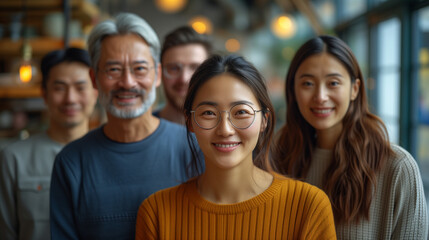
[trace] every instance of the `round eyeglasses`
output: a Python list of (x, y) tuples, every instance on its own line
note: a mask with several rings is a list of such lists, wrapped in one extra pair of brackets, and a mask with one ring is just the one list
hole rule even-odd
[(125, 67), (119, 64), (115, 64), (109, 65), (105, 68), (105, 72), (109, 79), (117, 79), (122, 78), (127, 68), (129, 68), (131, 74), (137, 79), (142, 79), (146, 78), (150, 70), (155, 67), (151, 66), (151, 67), (146, 64), (142, 63), (141, 64), (139, 63), (140, 64), (135, 64), (128, 67)]
[(163, 73), (166, 77), (171, 78), (176, 78), (180, 76), (183, 72), (186, 67), (190, 72), (192, 74), (194, 73), (199, 66), (199, 64), (191, 64), (187, 65), (179, 63), (167, 63), (163, 68)]
[(255, 116), (257, 112), (262, 112), (262, 110), (254, 110), (251, 106), (247, 104), (241, 103), (242, 104), (237, 104), (231, 107), (230, 111), (220, 111), (216, 106), (204, 104), (199, 106), (194, 110), (189, 112), (193, 113), (193, 118), (195, 122), (200, 128), (208, 130), (215, 128), (221, 120), (221, 113), (224, 112), (228, 113), (228, 119), (234, 128), (239, 129), (247, 129), (253, 124), (255, 120)]

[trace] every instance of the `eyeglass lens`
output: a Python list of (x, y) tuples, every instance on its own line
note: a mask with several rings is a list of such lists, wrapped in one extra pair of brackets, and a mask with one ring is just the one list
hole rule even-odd
[[(135, 64), (130, 66), (129, 68), (131, 73), (134, 77), (139, 78), (145, 78), (148, 74), (149, 70), (152, 68), (148, 66), (149, 65), (142, 63), (138, 63), (140, 64)], [(117, 79), (117, 78), (121, 78), (126, 70), (127, 67), (125, 67), (119, 64), (111, 64), (113, 65), (108, 65), (105, 70), (107, 75), (112, 78)]]
[(199, 64), (192, 64), (186, 65), (178, 63), (167, 63), (163, 68), (163, 72), (166, 76), (170, 78), (174, 78), (180, 76), (183, 72), (186, 67), (192, 74), (196, 71), (195, 70), (199, 67)]
[[(233, 126), (239, 129), (244, 129), (250, 127), (254, 121), (255, 117), (255, 111), (250, 105), (244, 104), (239, 104), (234, 106), (230, 109), (229, 114), (229, 120)], [(221, 112), (215, 106), (209, 105), (201, 105), (195, 110), (194, 114), (194, 118), (197, 124), (201, 127), (205, 129), (209, 129), (213, 128), (217, 126), (221, 119)], [(224, 112), (228, 112), (228, 111), (221, 111)]]

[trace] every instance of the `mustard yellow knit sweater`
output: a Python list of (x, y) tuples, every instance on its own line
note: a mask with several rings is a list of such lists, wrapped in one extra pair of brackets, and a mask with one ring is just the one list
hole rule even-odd
[(321, 240), (326, 239), (336, 239), (334, 220), (329, 199), (324, 192), (313, 186), (303, 182), (275, 175), (274, 179), (270, 187), (259, 195), (246, 201), (234, 204), (217, 204), (207, 201), (198, 194), (196, 183), (196, 179), (192, 179), (185, 183), (175, 187), (159, 191), (148, 198), (141, 204), (138, 212), (136, 230), (136, 239), (260, 239), (304, 239), (308, 240), (315, 239)]

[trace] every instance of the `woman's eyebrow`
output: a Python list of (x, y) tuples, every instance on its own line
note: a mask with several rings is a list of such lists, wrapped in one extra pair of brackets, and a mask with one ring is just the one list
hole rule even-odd
[(218, 106), (218, 104), (214, 102), (210, 101), (202, 101), (204, 102), (200, 102), (196, 107), (198, 107), (202, 105), (205, 105)]
[[(246, 100), (242, 100), (238, 101), (235, 101), (230, 103), (230, 105), (231, 107), (235, 105), (242, 104), (254, 105), (254, 103)], [(206, 105), (215, 106), (215, 107), (219, 105), (218, 103), (210, 101), (202, 101), (204, 102), (200, 102), (196, 107), (198, 107), (202, 105)]]
[(249, 101), (243, 100), (240, 101), (235, 101), (231, 103), (230, 104), (231, 107), (235, 105), (242, 104), (252, 105), (253, 107), (254, 103)]

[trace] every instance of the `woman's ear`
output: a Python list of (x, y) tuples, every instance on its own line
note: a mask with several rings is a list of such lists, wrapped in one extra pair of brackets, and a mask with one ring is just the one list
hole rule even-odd
[(361, 84), (360, 79), (356, 79), (352, 86), (351, 93), (351, 101), (355, 100), (359, 93), (360, 85)]
[(192, 119), (185, 114), (185, 123), (187, 127), (190, 132), (194, 132), (194, 130), (192, 124)]
[(268, 122), (270, 112), (269, 111), (265, 113), (264, 112), (263, 117), (261, 123), (261, 125), (260, 132), (264, 132), (267, 126), (267, 120)]

